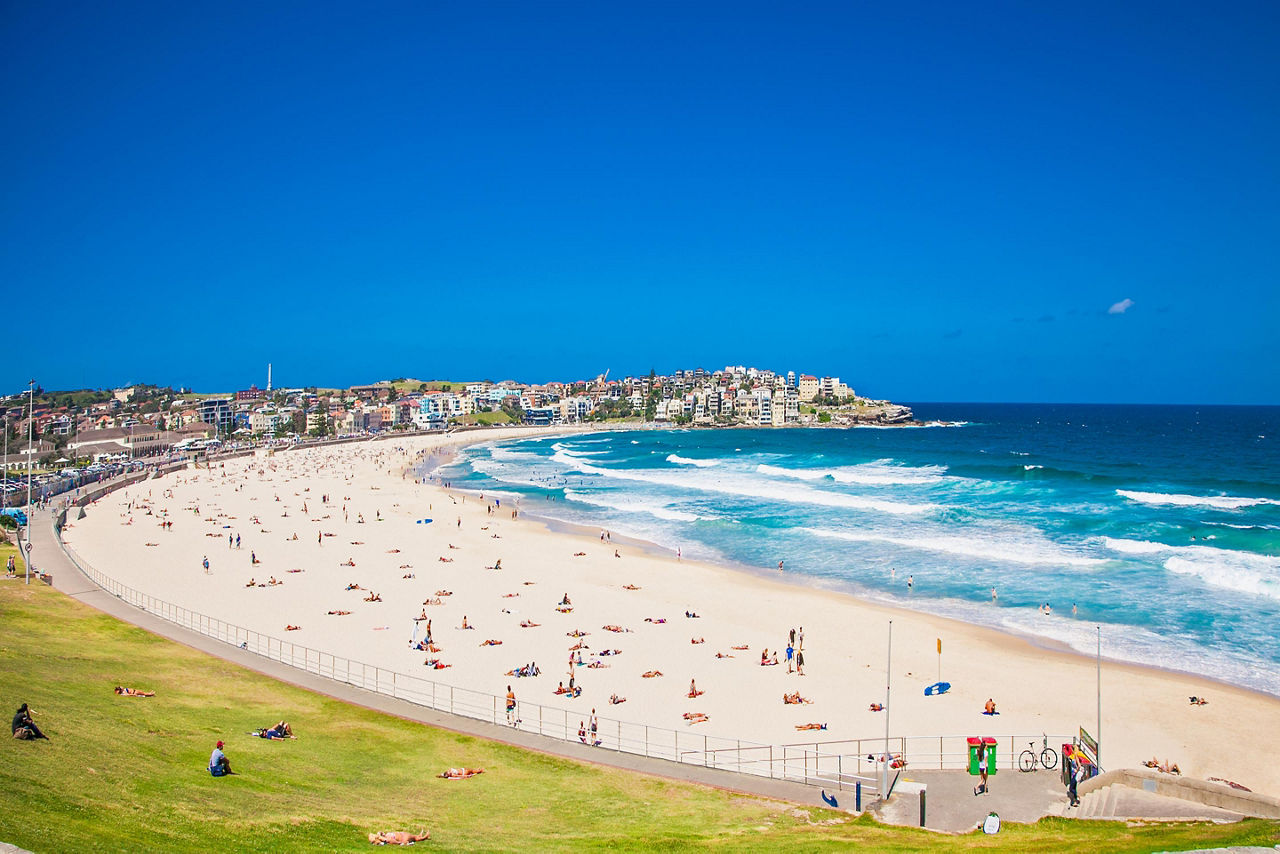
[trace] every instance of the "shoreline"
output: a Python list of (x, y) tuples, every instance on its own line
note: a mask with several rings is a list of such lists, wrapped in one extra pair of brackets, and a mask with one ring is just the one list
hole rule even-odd
[[(922, 607), (913, 608), (901, 603), (883, 601), (850, 582), (785, 572), (779, 575), (767, 567), (757, 567), (729, 559), (715, 560), (698, 558), (684, 561), (718, 568), (766, 582), (779, 582), (816, 593), (846, 596), (860, 604), (880, 610), (888, 614), (914, 615), (977, 631), (990, 633), (993, 638), (1011, 639), (1046, 652), (1068, 655), (1092, 666), (1096, 658), (1064, 641), (1014, 629), (969, 621)], [(1104, 654), (1101, 658), (1103, 663), (1180, 678), (1192, 679), (1220, 688), (1243, 692), (1266, 700), (1280, 701), (1280, 693), (1271, 693), (1199, 673), (1125, 658), (1109, 657)], [(527, 495), (498, 486), (492, 493), (513, 497), (521, 511), (521, 518), (542, 525), (550, 532), (593, 540), (592, 530), (603, 530), (608, 526), (575, 522), (526, 511), (520, 503)], [(644, 550), (656, 558), (673, 559), (676, 549), (653, 541), (630, 535), (616, 535), (619, 542)], [(929, 422), (916, 425), (792, 425), (776, 429), (856, 429), (860, 427), (880, 427), (951, 426), (952, 422)], [(519, 441), (520, 436), (498, 439), (485, 439), (458, 445), (450, 458), (451, 462), (466, 446), (473, 445)], [(448, 491), (478, 496), (483, 493), (472, 488), (451, 486)], [(721, 425), (718, 429), (750, 429), (751, 425)], [(566, 431), (544, 435), (569, 435), (579, 431)], [(1095, 622), (1080, 620), (1080, 624), (1097, 626)], [(672, 427), (655, 429), (694, 429), (690, 426), (678, 428)], [(635, 428), (617, 427), (622, 432)]]
[[(297, 640), (385, 661), (393, 668), (421, 668), (421, 655), (408, 654), (386, 628), (418, 613), (413, 594), (448, 587), (458, 595), (433, 611), (450, 669), (429, 677), (499, 695), (508, 681), (540, 703), (576, 710), (585, 720), (590, 703), (603, 716), (670, 727), (684, 726), (679, 709), (705, 709), (712, 721), (694, 731), (784, 745), (802, 740), (792, 726), (814, 720), (830, 723), (820, 741), (883, 737), (884, 718), (866, 710), (866, 702), (884, 702), (885, 628), (893, 620), (893, 718), (895, 737), (981, 732), (1074, 733), (1077, 725), (1094, 730), (1094, 662), (1073, 650), (1048, 650), (1017, 634), (873, 601), (749, 568), (676, 559), (661, 546), (614, 542), (605, 551), (587, 529), (560, 532), (520, 505), (519, 522), (490, 514), (472, 493), (410, 478), (399, 465), (387, 469), (385, 458), (403, 452), (391, 442), (228, 461), (219, 473), (188, 470), (129, 488), (133, 496), (104, 497), (68, 534), (74, 548), (102, 572), (163, 599), (185, 596), (202, 608), (281, 637), (285, 619), (303, 626)], [(1139, 664), (1107, 660), (1103, 664), (1103, 766), (1132, 765), (1154, 753), (1180, 763), (1185, 773), (1224, 776), (1265, 791), (1280, 791), (1280, 774), (1255, 755), (1235, 756), (1230, 745), (1280, 724), (1280, 702), (1266, 694)], [(141, 498), (143, 490), (174, 489), (167, 516), (189, 530), (182, 542), (209, 550), (219, 567), (208, 576), (138, 545), (141, 529), (122, 537), (105, 507), (118, 506), (134, 521), (128, 501), (146, 501), (159, 512), (160, 497)], [(604, 670), (576, 669), (590, 699), (564, 701), (549, 694), (558, 678), (555, 649), (571, 642), (551, 626), (586, 629), (588, 649), (606, 643), (624, 648), (621, 659), (599, 659)], [(300, 501), (317, 500), (327, 481), (343, 492), (320, 527), (360, 535), (361, 544), (289, 542), (270, 518), (282, 508), (310, 538), (316, 529), (296, 512)], [(409, 537), (436, 544), (414, 548), (445, 557), (444, 540), (460, 544), (456, 564), (414, 564), (434, 581), (400, 579), (397, 569), (333, 566), (350, 552), (376, 564), (402, 559), (376, 557)], [(302, 560), (307, 574), (282, 576), (288, 590), (244, 590), (249, 554), (217, 546), (210, 518), (251, 537), (267, 574)], [(799, 679), (779, 667), (755, 667), (758, 649), (784, 647), (787, 625), (808, 627), (807, 673)], [(524, 429), (505, 435), (405, 436), (397, 443), (425, 453), (531, 435)], [(936, 675), (935, 637), (946, 639), (943, 676), (955, 685), (949, 695), (930, 701), (917, 689)], [(478, 638), (449, 627), (455, 611), (474, 615), (483, 635), (509, 643), (498, 653), (484, 652)], [(342, 582), (372, 580), (389, 604), (365, 606), (339, 588)], [(542, 678), (511, 680), (500, 671), (532, 660), (544, 662)], [(340, 503), (387, 522), (359, 527), (332, 514)], [(415, 527), (405, 504), (431, 507), (431, 514), (441, 525)], [(550, 607), (564, 586), (581, 616), (556, 615)], [(813, 706), (784, 706), (777, 693), (802, 688)], [(485, 572), (475, 564), (506, 556), (513, 573)], [(987, 696), (995, 696), (1004, 716), (988, 720), (979, 713)], [(678, 636), (674, 623), (706, 635), (705, 648)], [(343, 601), (360, 619), (317, 616)], [(751, 647), (727, 663), (711, 657), (738, 643)], [(203, 495), (202, 524), (179, 504)], [(691, 675), (708, 695), (693, 701), (682, 696)], [(639, 669), (662, 669), (669, 678), (640, 682)], [(524, 631), (512, 624), (522, 616), (548, 626)], [(615, 622), (631, 631), (611, 637), (597, 626)], [(1212, 697), (1208, 707), (1186, 707), (1187, 695)], [(624, 706), (606, 705), (609, 690), (631, 698)], [(641, 618), (667, 616), (668, 626), (647, 625)], [(690, 608), (705, 618), (696, 623), (678, 617)], [(522, 589), (515, 579), (522, 575), (540, 586)], [(147, 534), (159, 547), (172, 534)], [(626, 551), (620, 564), (612, 558), (613, 547)], [(315, 472), (298, 472), (314, 457)], [(241, 519), (265, 517), (248, 529)], [(620, 592), (628, 582), (644, 592)], [(229, 561), (236, 578), (222, 571)]]

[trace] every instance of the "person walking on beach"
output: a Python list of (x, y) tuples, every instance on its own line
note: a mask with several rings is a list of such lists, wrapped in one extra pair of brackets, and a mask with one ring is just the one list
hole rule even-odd
[(975, 796), (988, 793), (988, 762), (986, 745), (979, 746), (979, 763), (980, 781), (979, 786), (975, 788), (974, 792)]
[(804, 661), (803, 650), (798, 650), (795, 657), (797, 674), (800, 676), (804, 675), (803, 669)]
[(791, 628), (789, 634), (789, 644), (794, 646), (796, 638), (796, 633), (795, 628)]
[(510, 684), (508, 686), (506, 697), (506, 715), (508, 723), (514, 725), (515, 720), (516, 702), (515, 695)]
[(802, 626), (801, 626), (798, 633), (798, 649), (802, 650), (804, 642), (804, 631)]
[(210, 566), (209, 561), (206, 554), (203, 558), (202, 562), (205, 573), (209, 575), (209, 570)]
[(789, 641), (785, 651), (785, 656), (788, 669), (788, 674), (792, 672), (794, 653), (793, 643)]

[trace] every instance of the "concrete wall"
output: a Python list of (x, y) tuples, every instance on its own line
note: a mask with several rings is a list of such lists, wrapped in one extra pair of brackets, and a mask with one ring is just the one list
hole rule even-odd
[(1167, 774), (1151, 769), (1141, 768), (1109, 771), (1081, 783), (1078, 790), (1081, 796), (1109, 785), (1123, 785), (1157, 794), (1215, 807), (1253, 817), (1280, 819), (1280, 799), (1235, 789), (1225, 784)]

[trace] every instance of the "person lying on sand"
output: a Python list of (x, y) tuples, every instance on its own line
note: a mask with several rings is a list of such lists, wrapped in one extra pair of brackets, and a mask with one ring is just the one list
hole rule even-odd
[(362, 590), (363, 588), (357, 583), (352, 582), (348, 584), (344, 589), (348, 591), (355, 590)]
[(731, 654), (728, 654), (718, 651), (715, 656), (718, 659), (731, 658), (736, 657)]
[(369, 596), (364, 597), (363, 601), (370, 602), (382, 602), (381, 596), (371, 591)]
[(650, 670), (642, 674), (642, 678), (652, 678), (664, 676), (662, 672), (658, 670)]
[(619, 649), (606, 649), (598, 652), (597, 654), (601, 656), (608, 656), (621, 654), (622, 651)]
[(502, 594), (502, 598), (514, 598), (519, 597), (520, 594), (517, 591), (512, 593), (508, 593)]
[(749, 649), (749, 645), (735, 645), (730, 647), (731, 649), (740, 651), (744, 651)]
[(875, 702), (869, 704), (869, 711), (875, 712), (879, 712), (884, 710), (884, 705), (880, 703), (873, 703)]
[(426, 606), (436, 606), (443, 605), (443, 600), (438, 597), (432, 599), (424, 600), (423, 605)]
[(611, 695), (609, 699), (609, 703), (615, 705), (626, 702), (626, 697), (621, 697), (615, 693)]
[(481, 643), (480, 646), (493, 646), (502, 645), (503, 641), (494, 639), (487, 639)]
[(616, 633), (629, 633), (631, 630), (613, 624), (602, 626), (602, 628), (605, 630)]
[(704, 637), (699, 638), (691, 638), (691, 644), (697, 645), (706, 643)]
[(1195, 696), (1191, 696), (1189, 699), (1191, 705), (1195, 705), (1199, 706), (1207, 704), (1208, 700), (1206, 698)]
[(327, 612), (330, 615), (350, 615), (352, 611), (346, 610), (331, 610)]
[(571, 613), (574, 609), (570, 606), (558, 606), (555, 610), (561, 613)]
[(586, 554), (587, 553), (579, 551), (581, 552), (575, 552), (573, 556), (577, 557), (580, 556), (586, 556)]
[(341, 566), (353, 567), (356, 565), (353, 559), (349, 558), (347, 561), (339, 564)]
[(540, 624), (526, 619), (521, 621), (520, 626), (523, 628), (539, 627), (538, 626), (542, 625)]
[(437, 776), (447, 779), (463, 779), (475, 776), (484, 772), (484, 768), (464, 768), (450, 768)]
[(156, 695), (154, 691), (149, 692), (120, 686), (114, 688), (114, 694), (125, 696), (142, 697), (152, 697)]
[(590, 633), (579, 630), (575, 629), (575, 630), (566, 634), (567, 638), (568, 637), (580, 638), (588, 635)]
[(779, 663), (776, 653), (771, 659), (769, 658), (767, 649), (762, 651), (760, 666), (771, 666), (778, 665)]
[(784, 704), (809, 704), (813, 701), (811, 701), (802, 697), (798, 691), (787, 694), (784, 694), (783, 699)]
[(440, 659), (429, 658), (424, 661), (425, 665), (434, 669), (440, 670), (441, 669), (447, 669), (453, 665), (443, 663)]
[(440, 556), (438, 559), (439, 562), (444, 563), (451, 563), (455, 561), (451, 558)]
[(611, 666), (600, 661), (594, 661), (587, 665), (588, 669), (607, 669)]
[(691, 724), (694, 724), (708, 721), (709, 717), (707, 714), (699, 712), (683, 712), (683, 718)]
[(699, 614), (686, 610), (685, 614), (686, 618), (699, 618), (700, 616)]
[(628, 584), (623, 586), (623, 589), (627, 590), (636, 591), (640, 590), (642, 588), (633, 584)]
[(371, 844), (380, 845), (391, 844), (408, 845), (431, 838), (429, 832), (421, 830), (416, 834), (405, 831), (384, 831), (369, 833), (368, 837)]
[(436, 591), (433, 595), (440, 597), (444, 597), (453, 596), (452, 592), (447, 590), (442, 589)]
[(797, 731), (820, 730), (827, 730), (827, 723), (808, 723), (800, 725), (796, 725), (795, 728)]
[(293, 631), (300, 630), (300, 626), (292, 624), (288, 624), (285, 628), (286, 631)]
[(448, 543), (448, 548), (452, 550), (460, 550), (460, 547), (457, 546), (451, 543), (449, 545)]
[(252, 577), (249, 582), (244, 585), (245, 587), (250, 588), (257, 586), (256, 580)]
[(664, 624), (668, 621), (664, 618), (645, 618), (645, 622), (655, 624)]

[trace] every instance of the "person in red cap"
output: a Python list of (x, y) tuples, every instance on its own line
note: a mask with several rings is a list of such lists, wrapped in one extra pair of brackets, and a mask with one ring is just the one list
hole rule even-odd
[(224, 744), (220, 739), (211, 755), (208, 768), (212, 776), (218, 777), (234, 773), (231, 768), (230, 763), (222, 749)]

